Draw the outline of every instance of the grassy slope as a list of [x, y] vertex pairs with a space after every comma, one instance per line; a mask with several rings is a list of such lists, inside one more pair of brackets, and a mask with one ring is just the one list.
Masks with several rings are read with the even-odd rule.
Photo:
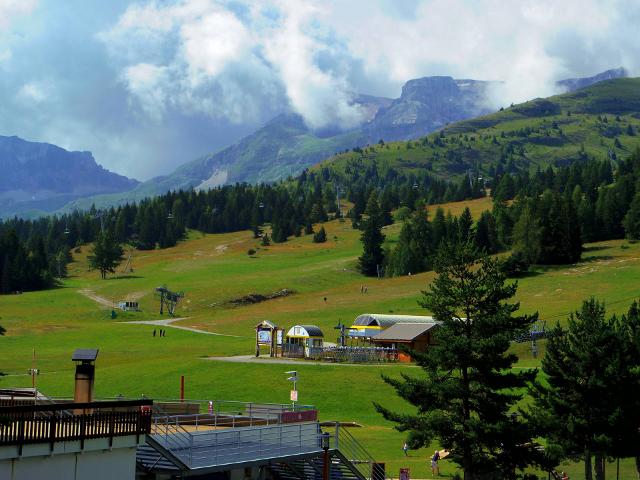
[[[247, 249], [257, 244], [249, 232], [202, 236], [194, 233], [191, 239], [171, 249], [137, 253], [134, 259], [135, 273], [100, 282], [97, 274], [86, 270], [86, 247], [71, 266], [71, 275], [62, 289], [0, 297], [0, 324], [7, 328], [7, 336], [0, 339], [2, 358], [0, 369], [11, 375], [0, 379], [0, 386], [30, 385], [30, 378], [23, 374], [30, 365], [32, 347], [37, 349], [40, 388], [51, 395], [70, 395], [73, 382], [73, 366], [69, 356], [75, 347], [100, 347], [96, 389], [99, 397], [120, 394], [177, 397], [180, 375], [186, 375], [187, 396], [194, 398], [215, 398], [281, 402], [287, 400], [290, 386], [284, 377], [285, 365], [262, 364], [254, 365], [209, 361], [200, 357], [253, 353], [253, 325], [268, 317], [284, 327], [303, 322], [321, 325], [329, 342], [335, 337], [333, 327], [339, 319], [347, 322], [362, 312], [425, 313], [415, 302], [434, 275], [430, 273], [384, 280], [363, 279], [354, 269], [360, 246], [357, 233], [346, 224], [331, 222], [326, 225], [329, 241], [325, 244], [312, 244], [307, 236], [260, 250], [254, 259], [247, 256]], [[413, 476], [425, 478], [427, 452], [415, 452], [408, 460], [401, 457], [402, 436], [376, 414], [371, 403], [374, 398], [393, 408], [406, 408], [381, 380], [380, 374], [419, 373], [415, 368], [403, 366], [353, 366], [311, 365], [295, 366], [300, 372], [301, 401], [318, 405], [323, 419], [356, 420], [366, 427], [354, 432], [380, 461], [385, 461], [394, 476], [400, 466], [411, 466]], [[518, 296], [524, 311], [539, 310], [543, 319], [564, 319], [567, 312], [577, 307], [582, 299], [595, 292], [608, 303], [610, 313], [624, 311], [634, 294], [640, 275], [640, 245], [616, 241], [590, 246], [581, 265], [544, 269], [520, 281]], [[186, 292], [185, 302], [178, 309], [179, 316], [190, 316], [180, 324], [240, 337], [217, 337], [169, 329], [166, 338], [153, 338], [151, 326], [124, 324], [120, 320], [159, 319], [152, 288], [163, 283]], [[120, 314], [117, 321], [110, 320], [107, 310], [77, 292], [87, 287], [103, 297], [117, 299], [140, 295], [141, 313]], [[285, 287], [299, 292], [289, 297], [251, 306], [234, 308], [210, 305], [253, 292], [268, 293]], [[525, 345], [518, 345], [522, 367], [538, 365]], [[486, 198], [470, 202], [475, 215], [490, 204]], [[387, 227], [387, 236], [396, 236], [400, 226]], [[462, 204], [452, 204], [445, 207], [460, 212]], [[360, 284], [370, 287], [367, 295], [360, 294]], [[444, 472], [452, 472], [451, 467], [444, 462]]]
[[[480, 172], [486, 174], [490, 165], [495, 165], [504, 150], [511, 145], [519, 152], [513, 155], [514, 163], [521, 168], [534, 170], [538, 167], [565, 165], [573, 161], [580, 161], [586, 155], [593, 158], [606, 159], [612, 150], [621, 159], [640, 145], [640, 77], [606, 81], [578, 91], [544, 99], [538, 99], [508, 108], [500, 112], [450, 125], [445, 128], [445, 143], [441, 147], [433, 144], [439, 133], [428, 134], [429, 145], [423, 146], [420, 141], [389, 143], [383, 146], [377, 145], [366, 147], [364, 154], [351, 152], [338, 155], [319, 164], [343, 172], [348, 165], [376, 162], [382, 172], [389, 165], [408, 172], [427, 169], [437, 176], [448, 178], [479, 166]], [[626, 135], [627, 125], [632, 125], [637, 135]], [[534, 132], [526, 136], [518, 132], [527, 127]], [[598, 120], [598, 115], [607, 117], [607, 123]], [[615, 137], [620, 141], [621, 147], [614, 146]], [[555, 121], [561, 129], [552, 128]], [[615, 121], [618, 114], [621, 121]], [[518, 151], [522, 146], [525, 152]]]

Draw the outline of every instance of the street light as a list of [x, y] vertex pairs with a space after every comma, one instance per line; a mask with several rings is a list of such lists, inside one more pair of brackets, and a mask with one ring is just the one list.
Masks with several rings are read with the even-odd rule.
[[328, 452], [330, 444], [330, 433], [324, 432], [320, 434], [321, 440], [321, 447], [324, 451], [323, 474], [323, 480], [329, 480], [329, 456]]

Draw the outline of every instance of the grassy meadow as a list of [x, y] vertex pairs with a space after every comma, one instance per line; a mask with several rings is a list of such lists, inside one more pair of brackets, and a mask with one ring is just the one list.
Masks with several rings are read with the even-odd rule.
[[[53, 290], [0, 297], [0, 324], [7, 329], [6, 337], [0, 337], [0, 370], [8, 375], [0, 378], [0, 387], [32, 385], [27, 373], [35, 347], [40, 375], [37, 379], [39, 389], [51, 396], [72, 396], [74, 366], [70, 359], [74, 348], [100, 348], [96, 376], [96, 396], [178, 397], [180, 375], [186, 375], [186, 397], [202, 399], [225, 399], [264, 402], [287, 402], [290, 386], [283, 372], [292, 368], [299, 371], [300, 402], [317, 405], [322, 420], [356, 421], [364, 427], [351, 430], [379, 461], [386, 462], [389, 475], [396, 476], [400, 466], [410, 466], [413, 478], [430, 478], [427, 460], [430, 451], [410, 452], [410, 458], [404, 458], [401, 448], [404, 438], [373, 410], [373, 399], [396, 409], [409, 409], [382, 380], [380, 374], [396, 376], [402, 372], [419, 375], [419, 369], [404, 365], [357, 366], [308, 364], [291, 367], [266, 360], [247, 364], [209, 360], [205, 357], [251, 355], [254, 350], [254, 325], [267, 318], [286, 328], [299, 324], [318, 324], [324, 331], [326, 341], [335, 341], [338, 320], [348, 323], [361, 313], [426, 314], [416, 302], [433, 277], [430, 272], [405, 277], [378, 280], [361, 277], [355, 269], [360, 250], [359, 233], [348, 223], [333, 221], [325, 224], [329, 241], [314, 245], [308, 235], [263, 248], [250, 232], [210, 235], [190, 232], [190, 238], [171, 249], [133, 253], [133, 273], [120, 273], [104, 281], [87, 269], [88, 246], [77, 253], [62, 286]], [[637, 293], [636, 286], [640, 280], [640, 245], [622, 241], [612, 241], [588, 245], [581, 263], [565, 267], [540, 268], [519, 282], [518, 299], [524, 312], [538, 311], [547, 322], [565, 321], [567, 313], [578, 308], [582, 299], [594, 294], [607, 303], [609, 313], [624, 312]], [[129, 321], [160, 319], [158, 301], [153, 294], [154, 288], [163, 284], [186, 293], [177, 310], [177, 317], [187, 317], [176, 324], [223, 335], [210, 335], [169, 328], [165, 338], [151, 336], [155, 326], [125, 323]], [[285, 288], [294, 291], [292, 295], [252, 305], [235, 307], [226, 302], [251, 293], [269, 294]], [[114, 321], [110, 317], [111, 308], [89, 298], [89, 294], [109, 301], [139, 300], [142, 312], [120, 313]], [[519, 368], [539, 366], [539, 359], [533, 359], [528, 344], [513, 346], [520, 356]], [[491, 204], [489, 198], [468, 202], [475, 217]], [[397, 224], [385, 228], [386, 235], [393, 240], [401, 227]], [[631, 464], [623, 461], [621, 478], [631, 478]], [[580, 478], [581, 465], [568, 466], [573, 478]], [[465, 204], [449, 204], [444, 206], [457, 215]], [[444, 460], [441, 471], [450, 476], [455, 470]], [[359, 293], [362, 285], [368, 286], [368, 294]], [[252, 257], [246, 252], [251, 248], [258, 250]]]

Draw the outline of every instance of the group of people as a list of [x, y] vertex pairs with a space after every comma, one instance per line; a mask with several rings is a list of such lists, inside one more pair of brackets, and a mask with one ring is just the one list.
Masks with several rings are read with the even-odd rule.
[[[438, 476], [439, 476], [439, 467], [438, 462], [440, 459], [440, 452], [437, 450], [435, 450], [434, 454], [431, 458], [431, 470], [433, 475]], [[408, 445], [406, 441], [405, 441], [402, 448], [405, 455], [406, 456], [408, 456]]]
[[[159, 329], [158, 336], [161, 337], [166, 337], [166, 330], [162, 329]], [[156, 329], [154, 329], [153, 332], [153, 337], [156, 337]]]
[[[435, 450], [434, 454], [432, 455], [430, 463], [432, 475], [436, 476], [440, 475], [438, 462], [441, 458], [439, 450]], [[408, 449], [409, 451], [408, 443], [405, 441], [402, 448], [405, 456], [408, 456]], [[569, 477], [563, 470], [560, 475], [560, 480], [569, 480]]]

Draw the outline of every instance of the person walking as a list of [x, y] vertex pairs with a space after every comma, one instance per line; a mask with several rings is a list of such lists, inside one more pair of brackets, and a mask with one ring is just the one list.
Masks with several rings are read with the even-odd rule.
[[402, 448], [405, 455], [406, 456], [408, 456], [408, 445], [406, 441], [405, 441]]
[[431, 466], [432, 474], [436, 476], [439, 476], [439, 469], [438, 462], [440, 458], [440, 453], [436, 450], [431, 458]]

